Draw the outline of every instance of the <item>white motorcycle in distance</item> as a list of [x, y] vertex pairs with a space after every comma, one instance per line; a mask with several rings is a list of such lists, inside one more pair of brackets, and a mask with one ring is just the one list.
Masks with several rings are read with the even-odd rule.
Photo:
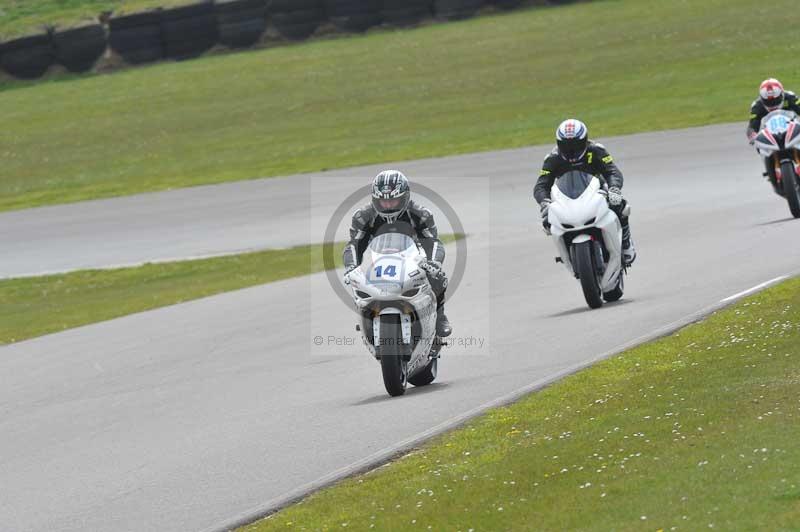
[[610, 302], [619, 300], [623, 296], [625, 271], [622, 260], [622, 229], [619, 217], [608, 207], [606, 188], [596, 176], [580, 171], [571, 171], [560, 177], [552, 188], [548, 219], [550, 230], [559, 253], [556, 261], [564, 264], [567, 270], [580, 280], [586, 303], [593, 309], [601, 307], [604, 301]]
[[800, 121], [794, 112], [782, 110], [778, 110], [770, 113], [762, 119], [759, 133], [754, 139], [753, 143], [760, 155], [769, 161], [772, 171], [767, 175], [776, 193], [787, 199], [792, 216], [800, 219], [800, 162]]
[[417, 387], [432, 383], [437, 375], [439, 353], [443, 344], [436, 335], [437, 301], [426, 274], [419, 266], [427, 259], [424, 251], [420, 250], [412, 238], [402, 233], [385, 233], [374, 237], [363, 256], [361, 265], [347, 275], [346, 282], [351, 287], [356, 307], [362, 322], [355, 327], [361, 331], [365, 343], [372, 354], [381, 365], [385, 388], [391, 396], [403, 395], [409, 382]]

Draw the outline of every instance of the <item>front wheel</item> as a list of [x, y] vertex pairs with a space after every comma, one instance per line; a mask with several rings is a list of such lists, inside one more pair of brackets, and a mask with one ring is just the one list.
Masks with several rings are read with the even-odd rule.
[[593, 241], [585, 241], [574, 245], [575, 249], [574, 252], [577, 272], [580, 280], [586, 302], [593, 309], [600, 308], [603, 304], [602, 292], [594, 259], [594, 247], [595, 245]]
[[380, 338], [379, 343], [376, 347], [377, 352], [380, 356], [382, 373], [385, 389], [390, 396], [399, 396], [405, 393], [407, 385], [407, 363], [404, 358], [406, 347], [403, 343], [402, 329], [399, 314], [389, 314], [380, 316]]
[[781, 171], [785, 196], [787, 199], [791, 213], [796, 218], [800, 218], [800, 190], [798, 187], [798, 180], [793, 162], [787, 161], [781, 164]]

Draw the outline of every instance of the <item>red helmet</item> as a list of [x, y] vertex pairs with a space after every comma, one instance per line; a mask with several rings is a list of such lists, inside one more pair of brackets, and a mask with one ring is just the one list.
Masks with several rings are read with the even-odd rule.
[[759, 89], [760, 100], [768, 111], [774, 111], [782, 107], [784, 96], [784, 89], [781, 83], [777, 79], [771, 78], [762, 82]]

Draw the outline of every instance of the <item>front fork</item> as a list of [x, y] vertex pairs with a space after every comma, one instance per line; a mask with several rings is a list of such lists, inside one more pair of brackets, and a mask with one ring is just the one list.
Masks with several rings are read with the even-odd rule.
[[[783, 178], [781, 168], [781, 164], [782, 162], [777, 153], [770, 156], [775, 177], [777, 184], [782, 185]], [[794, 149], [793, 154], [793, 159], [795, 170], [795, 175], [800, 175], [800, 151]]]

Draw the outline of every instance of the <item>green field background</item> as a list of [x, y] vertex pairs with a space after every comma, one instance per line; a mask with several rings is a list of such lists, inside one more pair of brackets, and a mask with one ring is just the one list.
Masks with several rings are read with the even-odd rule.
[[13, 82], [0, 85], [4, 124], [0, 131], [0, 210], [251, 178], [551, 142], [556, 124], [569, 115], [584, 119], [595, 136], [736, 121], [745, 122], [760, 80], [771, 75], [782, 78], [790, 89], [800, 78], [797, 39], [764, 37], [752, 21], [800, 13], [795, 1], [779, 0], [766, 5], [749, 0], [608, 0], [557, 7], [531, 9], [410, 30], [377, 32], [361, 36], [313, 41], [293, 46], [214, 56], [181, 63], [166, 63], [117, 73], [30, 84]]

